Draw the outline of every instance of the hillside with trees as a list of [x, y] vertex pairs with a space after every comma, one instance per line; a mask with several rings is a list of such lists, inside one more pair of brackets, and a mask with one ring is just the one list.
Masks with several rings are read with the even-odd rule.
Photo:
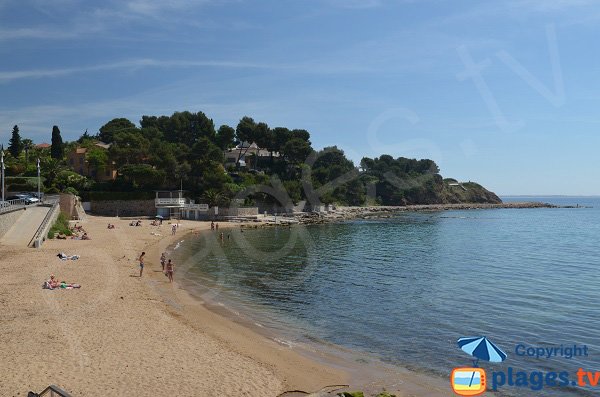
[[[334, 146], [317, 151], [312, 147], [310, 134], [307, 130], [273, 127], [245, 115], [235, 127], [223, 125], [216, 128], [213, 121], [202, 112], [193, 113], [185, 111], [166, 116], [142, 116], [139, 126], [124, 118], [111, 119], [94, 134], [84, 133], [77, 141], [63, 142], [58, 125], [51, 128], [51, 146], [47, 148], [36, 147], [29, 139], [22, 139], [18, 126], [14, 126], [6, 160], [7, 182], [12, 190], [23, 190], [32, 183], [27, 179], [36, 175], [35, 159], [40, 158], [44, 187], [47, 192], [67, 191], [85, 195], [91, 192], [129, 192], [131, 197], [143, 195], [156, 190], [174, 190], [182, 187], [190, 198], [213, 205], [229, 205], [234, 198], [247, 205], [259, 202], [280, 202], [282, 197], [295, 203], [305, 199], [312, 204], [373, 205], [392, 205], [482, 202], [501, 202], [497, 196], [476, 183], [460, 183], [451, 179], [443, 179], [435, 162], [428, 159], [394, 158], [388, 155], [372, 158], [363, 158], [360, 164], [355, 164], [345, 156], [343, 151]], [[77, 148], [86, 158], [79, 168], [88, 170], [89, 176], [79, 175], [77, 165], [69, 163], [68, 158]], [[116, 169], [114, 180], [101, 180], [92, 176], [107, 174], [109, 169]]]

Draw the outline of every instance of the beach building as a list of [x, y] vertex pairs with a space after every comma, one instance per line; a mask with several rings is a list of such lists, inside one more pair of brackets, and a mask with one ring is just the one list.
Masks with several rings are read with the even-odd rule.
[[[243, 142], [234, 148], [229, 149], [224, 152], [225, 160], [225, 168], [234, 168], [239, 159], [239, 166], [243, 168], [254, 169], [260, 165], [262, 159], [271, 158], [271, 152], [266, 149], [258, 147], [256, 143]], [[279, 157], [279, 152], [273, 152], [273, 157]]]
[[[86, 155], [89, 150], [88, 148], [79, 146], [77, 147], [71, 152], [67, 154], [67, 160], [70, 167], [76, 172], [82, 175], [93, 179], [100, 182], [114, 180], [117, 176], [117, 168], [114, 161], [109, 161], [102, 171], [91, 166], [87, 160]], [[94, 146], [103, 150], [107, 150], [110, 148], [110, 144], [106, 144], [101, 142], [95, 142]]]
[[177, 191], [156, 191], [155, 202], [155, 206], [157, 210], [157, 215], [161, 216], [165, 218], [197, 220], [206, 219], [209, 211], [209, 204], [197, 204], [192, 200], [186, 199], [183, 195], [183, 190], [179, 190]]

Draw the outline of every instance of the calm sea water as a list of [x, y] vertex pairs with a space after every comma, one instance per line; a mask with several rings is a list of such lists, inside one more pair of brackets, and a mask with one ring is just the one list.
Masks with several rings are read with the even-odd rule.
[[[571, 379], [576, 379], [577, 368], [600, 371], [600, 198], [556, 197], [517, 198], [503, 197], [505, 201], [539, 200], [558, 204], [588, 206], [594, 208], [477, 210], [401, 214], [388, 219], [359, 220], [338, 224], [224, 231], [224, 241], [220, 242], [214, 233], [205, 237], [189, 237], [173, 253], [178, 269], [178, 278], [186, 280], [185, 286], [214, 302], [223, 302], [250, 316], [252, 321], [279, 332], [291, 343], [310, 340], [314, 343], [331, 343], [371, 355], [390, 363], [445, 377], [454, 367], [471, 365], [470, 357], [455, 346], [459, 337], [485, 335], [508, 353], [508, 360], [500, 364], [481, 363], [489, 371], [512, 369], [530, 371], [569, 371]], [[587, 345], [589, 357], [539, 359], [516, 356], [516, 344], [541, 347]], [[533, 392], [528, 388], [506, 388], [502, 390], [515, 395], [591, 395], [591, 390], [562, 389]]]

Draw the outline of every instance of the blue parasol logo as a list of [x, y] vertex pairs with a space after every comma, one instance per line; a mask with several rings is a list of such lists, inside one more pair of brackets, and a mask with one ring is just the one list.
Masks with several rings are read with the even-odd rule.
[[481, 360], [495, 362], [502, 362], [507, 358], [507, 354], [484, 336], [482, 337], [465, 337], [458, 339], [457, 343], [460, 348], [468, 354], [474, 357], [474, 366], [476, 367], [480, 359]]

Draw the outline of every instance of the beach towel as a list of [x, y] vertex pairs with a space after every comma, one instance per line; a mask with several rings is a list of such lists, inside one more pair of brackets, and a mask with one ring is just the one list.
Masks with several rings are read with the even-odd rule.
[[63, 252], [59, 252], [61, 253], [57, 254], [57, 257], [62, 260], [77, 260], [81, 257], [78, 255], [67, 255]]

